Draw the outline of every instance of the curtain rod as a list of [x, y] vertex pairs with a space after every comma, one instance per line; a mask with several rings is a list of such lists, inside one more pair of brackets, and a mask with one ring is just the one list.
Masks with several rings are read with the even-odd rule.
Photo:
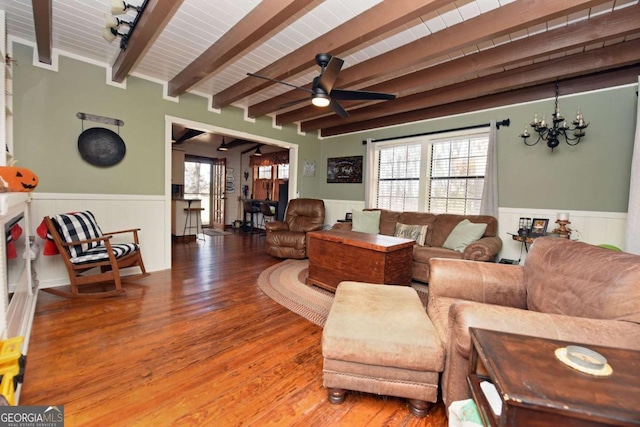
[[[468, 126], [428, 132], [417, 134], [408, 135], [393, 137], [377, 139], [373, 139], [372, 142], [378, 142], [389, 141], [414, 137], [424, 136], [436, 134], [456, 131], [467, 130], [478, 128], [486, 127], [490, 126], [490, 123], [481, 124]], [[510, 124], [510, 119], [508, 118], [501, 121], [496, 122], [496, 127], [498, 130], [502, 126], [508, 127]], [[367, 144], [367, 140], [363, 140], [361, 144], [365, 145]]]

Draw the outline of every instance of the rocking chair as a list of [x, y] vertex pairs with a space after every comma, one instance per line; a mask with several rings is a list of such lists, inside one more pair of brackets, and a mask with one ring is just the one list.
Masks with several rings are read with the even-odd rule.
[[[130, 229], [103, 234], [97, 223], [93, 214], [89, 210], [72, 214], [63, 214], [44, 218], [50, 235], [63, 259], [69, 274], [71, 293], [55, 288], [42, 289], [56, 295], [71, 298], [100, 298], [113, 296], [126, 293], [121, 284], [120, 269], [135, 266], [140, 267], [143, 276], [147, 275], [142, 258], [139, 245], [138, 234], [139, 229]], [[102, 283], [111, 282], [106, 284], [108, 290], [88, 292], [80, 292], [80, 286]], [[111, 240], [115, 234], [133, 233], [133, 243], [112, 243]], [[95, 274], [81, 274], [95, 268], [99, 268], [99, 272]]]

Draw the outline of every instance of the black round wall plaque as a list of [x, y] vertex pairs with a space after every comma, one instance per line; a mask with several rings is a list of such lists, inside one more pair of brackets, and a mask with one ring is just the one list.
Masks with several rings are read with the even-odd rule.
[[124, 158], [126, 151], [125, 143], [121, 137], [116, 133], [108, 129], [99, 127], [95, 127], [84, 130], [80, 135], [78, 139], [78, 149], [82, 158], [89, 163], [96, 166], [111, 166], [117, 164]]

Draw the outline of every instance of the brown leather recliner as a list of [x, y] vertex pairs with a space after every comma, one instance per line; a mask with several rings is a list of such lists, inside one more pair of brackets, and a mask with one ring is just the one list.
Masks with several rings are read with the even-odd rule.
[[525, 266], [518, 266], [447, 259], [432, 259], [427, 312], [447, 352], [441, 383], [443, 401], [448, 406], [454, 401], [470, 397], [466, 378], [468, 373], [471, 344], [469, 328], [473, 327], [585, 344], [640, 350], [640, 256], [601, 248], [587, 244], [558, 238], [544, 237], [535, 240], [527, 256]]
[[287, 208], [284, 221], [272, 221], [265, 224], [267, 245], [267, 253], [275, 257], [282, 258], [286, 258], [303, 259], [308, 257], [308, 245], [306, 232], [321, 230], [323, 227], [325, 216], [324, 200], [299, 198], [290, 201]]

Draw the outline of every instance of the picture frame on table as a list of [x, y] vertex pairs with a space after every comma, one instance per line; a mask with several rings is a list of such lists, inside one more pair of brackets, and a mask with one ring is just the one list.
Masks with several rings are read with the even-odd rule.
[[529, 234], [530, 236], [537, 237], [544, 236], [546, 233], [549, 221], [548, 219], [534, 218], [531, 224], [531, 228]]
[[352, 214], [351, 212], [347, 212], [345, 215], [345, 220], [348, 221], [352, 221]]

